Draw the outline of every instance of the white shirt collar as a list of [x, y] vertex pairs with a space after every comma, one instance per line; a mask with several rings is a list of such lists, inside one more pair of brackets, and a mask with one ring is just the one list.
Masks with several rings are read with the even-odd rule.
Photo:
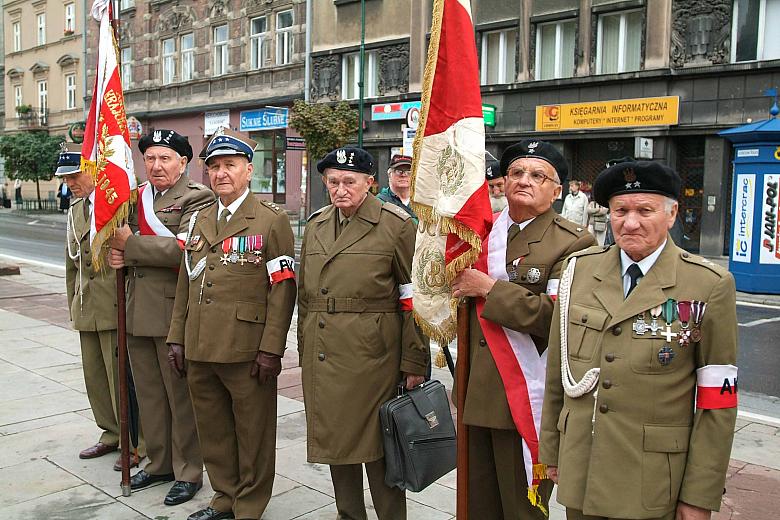
[[[227, 218], [228, 221], [236, 212], [240, 206], [248, 196], [250, 192], [248, 187], [243, 194], [238, 198], [226, 207], [230, 211], [230, 213]], [[221, 215], [224, 208], [226, 208], [222, 203], [221, 199], [218, 199], [218, 211], [217, 216]]]
[[91, 205], [94, 207], [95, 195], [96, 190], [93, 190], [88, 197], [88, 199]]
[[620, 250], [621, 268], [621, 275], [626, 277], [626, 273], [629, 266], [635, 263], [639, 266], [643, 276], [647, 275], [647, 274], [659, 257], [667, 242], [665, 239], [664, 242], [652, 253], [638, 262], [634, 262], [622, 249]]
[[533, 217], [520, 223], [517, 223], [513, 221], [510, 216], [511, 227], [511, 224], [516, 224], [519, 226], [520, 230], [522, 230], [530, 224], [537, 217]]

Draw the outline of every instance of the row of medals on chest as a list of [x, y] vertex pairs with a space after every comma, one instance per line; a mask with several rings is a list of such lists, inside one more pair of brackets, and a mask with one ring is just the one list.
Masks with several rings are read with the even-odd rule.
[[262, 257], [263, 235], [249, 235], [247, 236], [235, 236], [222, 240], [222, 250], [223, 254], [220, 259], [221, 265], [226, 265], [230, 263], [243, 265], [247, 263], [258, 265], [262, 262]]
[[[632, 326], [632, 330], [637, 336], [662, 337], [666, 343], [658, 352], [658, 360], [661, 365], [669, 365], [676, 355], [673, 345], [675, 339], [679, 348], [685, 349], [692, 343], [699, 343], [702, 339], [702, 333], [701, 326], [706, 306], [705, 302], [694, 300], [683, 300], [677, 301], [670, 298], [665, 302], [649, 310], [650, 322], [645, 321], [647, 317], [645, 311], [637, 315]], [[680, 324], [677, 334], [672, 331], [672, 323], [679, 318]], [[664, 320], [664, 326], [661, 325], [660, 320]]]

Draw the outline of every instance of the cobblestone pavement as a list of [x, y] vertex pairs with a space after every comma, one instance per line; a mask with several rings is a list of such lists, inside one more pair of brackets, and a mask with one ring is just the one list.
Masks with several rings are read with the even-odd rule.
[[[64, 291], [64, 269], [22, 263], [20, 275], [0, 277], [0, 516], [11, 519], [143, 519], [166, 520], [182, 519], [207, 504], [212, 492], [206, 474], [204, 488], [187, 504], [170, 508], [161, 504], [169, 485], [157, 485], [122, 498], [119, 486], [119, 474], [112, 470], [113, 455], [91, 460], [78, 460], [78, 451], [96, 442], [98, 433], [86, 399], [77, 334], [70, 329]], [[335, 515], [333, 492], [327, 466], [306, 463], [305, 429], [300, 372], [293, 329], [288, 336], [288, 348], [279, 382], [279, 393], [276, 476], [273, 497], [263, 519], [334, 519]], [[743, 395], [722, 510], [712, 517], [718, 520], [733, 519], [758, 520], [776, 518], [780, 505], [780, 418], [780, 398]], [[408, 494], [409, 520], [453, 518], [455, 505], [455, 475], [454, 471], [421, 493]], [[452, 381], [446, 370], [435, 369], [434, 376], [451, 388]], [[565, 516], [560, 505], [552, 503], [550, 519], [562, 520]], [[366, 503], [372, 501], [366, 487]]]

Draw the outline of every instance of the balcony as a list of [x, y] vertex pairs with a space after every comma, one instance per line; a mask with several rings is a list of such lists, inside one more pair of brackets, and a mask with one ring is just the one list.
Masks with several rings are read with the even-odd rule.
[[32, 108], [24, 112], [17, 112], [20, 129], [44, 129], [48, 127], [48, 109], [38, 109]]

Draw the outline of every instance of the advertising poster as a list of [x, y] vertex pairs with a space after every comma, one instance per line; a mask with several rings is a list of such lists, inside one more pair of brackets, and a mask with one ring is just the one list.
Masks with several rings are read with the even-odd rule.
[[780, 202], [780, 174], [765, 174], [761, 194], [762, 200], [761, 223], [760, 228], [761, 234], [759, 264], [780, 264], [780, 236], [778, 228], [778, 205]]
[[750, 263], [752, 256], [753, 221], [755, 192], [755, 174], [738, 174], [736, 182], [734, 212], [734, 218], [732, 248], [732, 260], [736, 262]]

